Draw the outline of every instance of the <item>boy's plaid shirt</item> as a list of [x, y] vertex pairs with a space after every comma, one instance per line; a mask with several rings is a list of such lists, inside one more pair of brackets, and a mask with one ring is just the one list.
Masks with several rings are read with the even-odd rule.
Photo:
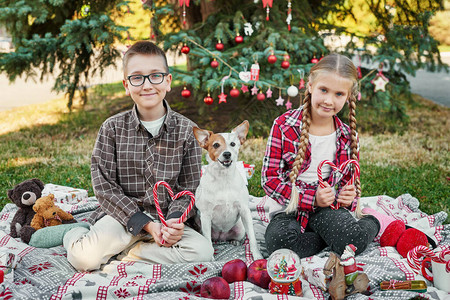
[[[127, 228], [129, 232], [135, 235], [141, 233], [142, 227], [151, 220], [159, 220], [154, 203], [152, 190], [156, 182], [162, 180], [167, 182], [175, 194], [184, 190], [188, 190], [194, 193], [200, 181], [201, 167], [201, 149], [193, 134], [194, 123], [185, 117], [173, 111], [164, 99], [164, 105], [166, 109], [166, 117], [158, 135], [152, 137], [141, 123], [138, 117], [136, 106], [131, 110], [112, 116], [103, 123], [99, 131], [91, 159], [91, 171], [93, 188], [101, 207], [95, 211], [89, 219], [92, 223], [107, 214], [114, 218]], [[163, 213], [166, 219], [181, 216], [190, 203], [190, 199], [187, 195], [172, 202], [166, 189], [161, 186], [158, 190], [158, 199]], [[195, 214], [193, 209], [189, 216]]]
[[[261, 183], [263, 188], [268, 196], [275, 200], [286, 208], [289, 203], [291, 194], [292, 187], [289, 176], [298, 151], [302, 124], [302, 108], [289, 111], [275, 119], [267, 144], [261, 174]], [[318, 186], [318, 180], [310, 185], [297, 179], [296, 184], [299, 191], [298, 217], [301, 223], [302, 231], [304, 231], [307, 225], [309, 217], [309, 212], [314, 211], [314, 203], [316, 190]], [[335, 124], [337, 141], [336, 146], [337, 151], [333, 163], [338, 166], [351, 158], [351, 138], [349, 126], [345, 124], [335, 115], [334, 120]], [[332, 176], [325, 180], [333, 187], [340, 180], [336, 194], [337, 196], [341, 189], [348, 181], [352, 174], [348, 174], [341, 179], [342, 174], [333, 171]], [[311, 162], [311, 144], [309, 143], [304, 160], [299, 172], [300, 174], [307, 170]], [[350, 209], [353, 212], [356, 207], [357, 201], [356, 198]], [[358, 142], [358, 161], [359, 159], [359, 140]]]

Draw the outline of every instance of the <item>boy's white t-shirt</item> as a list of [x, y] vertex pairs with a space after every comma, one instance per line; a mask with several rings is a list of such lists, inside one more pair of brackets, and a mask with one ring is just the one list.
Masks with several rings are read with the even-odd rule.
[[[309, 141], [311, 144], [311, 163], [308, 169], [304, 172], [299, 175], [298, 179], [309, 184], [310, 184], [318, 180], [317, 168], [321, 161], [326, 160], [332, 161], [335, 159], [336, 151], [336, 141], [337, 143], [336, 131], [331, 134], [324, 136], [316, 136], [309, 133]], [[328, 178], [331, 172], [331, 167], [328, 165], [324, 165], [322, 168], [322, 178]]]
[[142, 125], [153, 135], [151, 136], [155, 136], [158, 134], [166, 116], [165, 114], [163, 117], [154, 121], [143, 121], [141, 120]]

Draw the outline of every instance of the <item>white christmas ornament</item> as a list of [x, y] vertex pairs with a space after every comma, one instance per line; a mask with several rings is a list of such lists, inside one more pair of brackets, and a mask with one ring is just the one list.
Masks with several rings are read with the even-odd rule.
[[252, 24], [250, 23], [245, 23], [244, 26], [244, 31], [245, 35], [250, 36], [251, 36], [254, 31], [252, 27]]
[[294, 97], [298, 95], [298, 88], [296, 86], [292, 85], [287, 89], [287, 93], [290, 97]]
[[245, 71], [246, 72], [241, 72], [239, 73], [239, 77], [242, 81], [246, 82], [250, 81], [251, 77], [251, 72]]

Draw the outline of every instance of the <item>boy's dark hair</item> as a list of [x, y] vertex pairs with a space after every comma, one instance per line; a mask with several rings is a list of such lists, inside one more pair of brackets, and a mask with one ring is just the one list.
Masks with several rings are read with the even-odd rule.
[[165, 70], [168, 74], [169, 70], [169, 69], [166, 56], [163, 50], [161, 49], [156, 45], [152, 42], [148, 41], [139, 41], [135, 43], [125, 52], [125, 53], [123, 57], [123, 71], [125, 72], [128, 61], [130, 58], [137, 54], [150, 55], [157, 55], [162, 57], [164, 62], [165, 68]]

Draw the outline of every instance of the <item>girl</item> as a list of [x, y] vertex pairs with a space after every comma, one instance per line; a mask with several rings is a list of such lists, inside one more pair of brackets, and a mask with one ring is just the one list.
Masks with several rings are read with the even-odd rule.
[[[281, 248], [287, 248], [296, 252], [301, 258], [311, 256], [330, 246], [332, 251], [342, 254], [347, 244], [354, 244], [358, 250], [357, 254], [363, 252], [380, 230], [380, 223], [374, 216], [368, 215], [356, 221], [350, 212], [356, 210], [360, 191], [360, 181], [355, 179], [355, 185], [347, 185], [352, 174], [347, 174], [342, 179], [338, 172], [331, 172], [331, 168], [326, 164], [321, 171], [326, 185], [323, 189], [318, 185], [317, 166], [322, 160], [329, 160], [338, 166], [350, 159], [359, 160], [359, 148], [356, 127], [355, 109], [358, 92], [357, 71], [351, 60], [344, 56], [336, 54], [332, 54], [325, 57], [311, 68], [303, 106], [298, 109], [286, 112], [275, 120], [269, 137], [262, 168], [262, 185], [267, 195], [282, 205], [284, 209], [271, 214], [271, 220], [265, 232], [266, 245], [269, 253]], [[349, 126], [345, 124], [335, 115], [349, 102]], [[337, 202], [341, 208], [334, 210], [329, 206]]]

